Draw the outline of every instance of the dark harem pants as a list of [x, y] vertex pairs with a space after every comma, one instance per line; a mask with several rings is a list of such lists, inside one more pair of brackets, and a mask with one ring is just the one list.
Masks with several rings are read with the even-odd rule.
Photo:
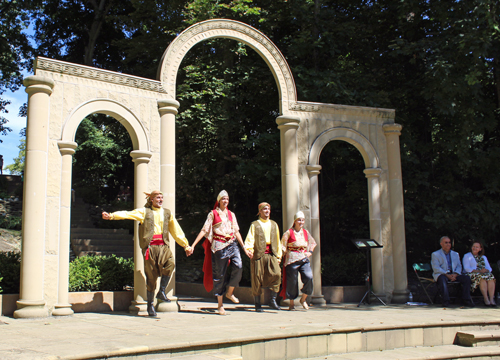
[[[212, 254], [213, 289], [215, 296], [222, 296], [226, 291], [227, 286], [237, 287], [238, 286], [242, 276], [242, 261], [239, 247], [237, 241], [233, 241], [230, 245]], [[226, 275], [229, 260], [230, 260], [231, 271], [231, 275], [228, 281]]]
[[286, 297], [292, 300], [298, 298], [298, 273], [300, 273], [301, 279], [303, 286], [301, 290], [303, 294], [311, 295], [313, 291], [313, 274], [308, 257], [298, 261], [297, 261], [286, 266]]
[[251, 276], [252, 294], [259, 297], [262, 293], [262, 288], [269, 288], [278, 294], [281, 282], [281, 271], [278, 259], [271, 254], [264, 254], [259, 260], [251, 260]]

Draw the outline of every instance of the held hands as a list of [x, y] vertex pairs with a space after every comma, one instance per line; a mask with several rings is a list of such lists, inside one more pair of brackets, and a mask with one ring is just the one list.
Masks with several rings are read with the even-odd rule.
[[304, 254], [308, 257], [312, 256], [312, 252], [311, 252], [308, 251]]
[[186, 257], [187, 256], [189, 256], [193, 254], [194, 250], [194, 246], [192, 247], [189, 246], [185, 248]]
[[244, 250], [247, 256], [251, 259], [253, 258], [253, 252], [249, 250], [245, 249]]
[[102, 218], [105, 220], [111, 220], [112, 216], [108, 213], [106, 212], [102, 212]]

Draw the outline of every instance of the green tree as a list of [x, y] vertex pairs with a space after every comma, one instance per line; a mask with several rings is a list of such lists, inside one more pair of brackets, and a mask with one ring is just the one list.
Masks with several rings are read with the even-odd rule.
[[14, 163], [9, 165], [5, 166], [5, 169], [9, 171], [11, 175], [20, 175], [23, 173], [24, 169], [25, 162], [26, 148], [26, 139], [22, 139], [20, 140], [20, 144], [18, 147], [20, 151], [19, 152], [18, 156], [14, 158]]
[[112, 201], [118, 193], [120, 185], [133, 185], [133, 164], [129, 155], [132, 150], [132, 145], [130, 137], [125, 129], [119, 122], [112, 118], [101, 114], [94, 114], [87, 118], [83, 119], [77, 130], [75, 140], [78, 145], [73, 160], [73, 187], [82, 198], [87, 202], [98, 205]]
[[6, 108], [11, 102], [1, 97], [6, 90], [15, 91], [22, 85], [22, 70], [31, 70], [32, 66], [31, 59], [33, 50], [29, 41], [29, 37], [26, 32], [31, 22], [31, 11], [39, 5], [39, 0], [11, 0], [0, 2], [0, 103], [0, 134], [5, 135], [12, 130], [6, 126], [8, 121], [2, 114], [8, 112]]

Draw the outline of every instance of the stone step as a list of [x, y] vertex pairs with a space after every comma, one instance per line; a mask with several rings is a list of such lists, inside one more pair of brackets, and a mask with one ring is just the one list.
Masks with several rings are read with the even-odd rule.
[[482, 331], [461, 331], [457, 332], [457, 338], [460, 345], [472, 347], [481, 346], [485, 346], [500, 345], [500, 330], [484, 330]]
[[72, 221], [71, 224], [71, 228], [90, 228], [94, 226], [94, 222], [90, 221], [84, 221], [76, 222]]
[[197, 354], [189, 355], [182, 355], [178, 356], [168, 357], [169, 360], [242, 360], [242, 356], [222, 353], [222, 352], [215, 351], [213, 352], [201, 352]]
[[90, 227], [92, 228], [73, 228], [71, 229], [71, 233], [72, 235], [83, 234], [97, 234], [108, 235], [117, 234], [127, 236], [125, 235], [130, 235], [128, 229], [101, 229]]
[[108, 245], [97, 245], [99, 246], [91, 245], [73, 245], [72, 243], [72, 248], [75, 253], [79, 253], [84, 251], [91, 252], [104, 252], [125, 251], [123, 252], [130, 251], [134, 252], [133, 251], [134, 247], [132, 242], [128, 247], [128, 245], [124, 246]]
[[128, 258], [132, 258], [133, 256], [133, 251], [84, 251], [79, 252], [79, 253], [75, 252], [75, 256], [80, 257], [87, 255], [95, 255], [110, 256], [114, 254], [118, 257]]
[[128, 239], [121, 238], [119, 239], [94, 239], [90, 238], [84, 239], [81, 238], [71, 239], [71, 244], [74, 246], [113, 246], [117, 247], [124, 246], [133, 246], [133, 238], [131, 237]]
[[465, 347], [457, 345], [442, 345], [440, 346], [418, 347], [408, 347], [389, 350], [345, 353], [325, 356], [302, 358], [302, 360], [308, 359], [325, 360], [386, 360], [390, 359], [409, 360], [416, 360], [427, 359], [434, 360], [455, 359], [494, 358], [500, 357], [500, 347], [496, 346], [472, 347]]
[[133, 235], [126, 233], [128, 234], [71, 234], [70, 237], [73, 241], [78, 239], [83, 240], [94, 240], [98, 241], [115, 240], [128, 240], [133, 239]]

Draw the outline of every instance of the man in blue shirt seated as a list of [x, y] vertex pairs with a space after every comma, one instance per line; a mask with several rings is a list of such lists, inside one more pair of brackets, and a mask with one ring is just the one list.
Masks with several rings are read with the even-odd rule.
[[440, 240], [441, 249], [432, 253], [432, 258], [431, 263], [433, 271], [433, 279], [437, 282], [438, 290], [442, 297], [442, 303], [444, 307], [448, 307], [450, 303], [450, 300], [448, 288], [448, 281], [458, 281], [462, 286], [462, 300], [464, 304], [469, 307], [474, 307], [470, 294], [470, 290], [471, 282], [470, 277], [466, 275], [462, 275], [462, 268], [459, 255], [457, 252], [451, 250], [451, 241], [449, 237], [443, 236]]

